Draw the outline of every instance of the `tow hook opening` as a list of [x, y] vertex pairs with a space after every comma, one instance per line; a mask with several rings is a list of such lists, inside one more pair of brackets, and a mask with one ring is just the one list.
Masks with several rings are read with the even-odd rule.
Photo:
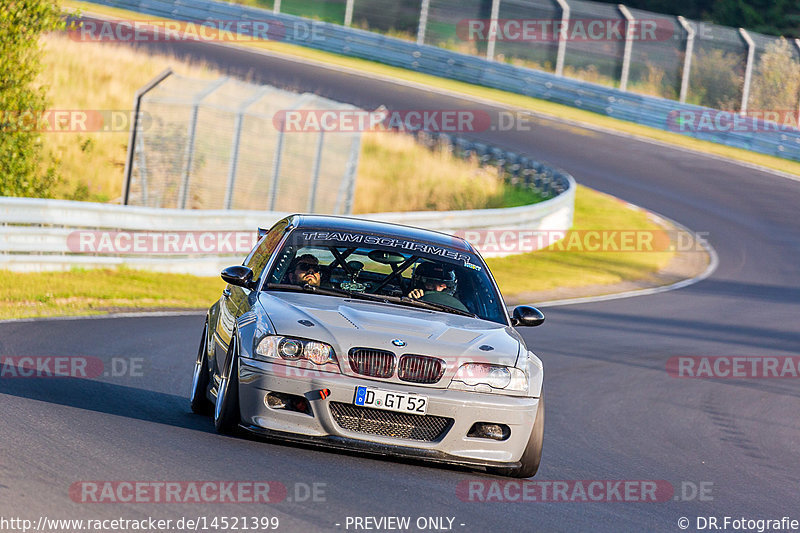
[[510, 436], [510, 428], [504, 424], [481, 422], [476, 422], [470, 429], [467, 435], [468, 437], [477, 438], [481, 438], [500, 441], [506, 441]]
[[305, 397], [296, 395], [274, 392], [270, 392], [265, 395], [264, 402], [267, 407], [274, 409], [286, 410], [311, 415], [311, 410], [309, 402]]

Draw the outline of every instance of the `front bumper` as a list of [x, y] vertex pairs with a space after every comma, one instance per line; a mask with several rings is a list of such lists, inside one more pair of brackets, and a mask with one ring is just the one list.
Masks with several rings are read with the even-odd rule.
[[[531, 433], [539, 402], [537, 398], [514, 397], [491, 393], [481, 393], [405, 385], [324, 372], [315, 372], [311, 374], [293, 373], [293, 367], [245, 358], [239, 358], [239, 391], [242, 426], [250, 431], [283, 439], [396, 456], [409, 457], [448, 463], [512, 468], [518, 465]], [[331, 402], [353, 405], [355, 390], [360, 385], [401, 392], [422, 394], [428, 397], [427, 415], [452, 419], [453, 423], [434, 440], [415, 440], [348, 430], [338, 424], [331, 411]], [[311, 415], [294, 411], [267, 407], [264, 397], [271, 392], [305, 397], [310, 405]], [[466, 436], [475, 422], [506, 424], [510, 429], [509, 437], [502, 441]], [[323, 399], [318, 393], [325, 388], [331, 394]]]

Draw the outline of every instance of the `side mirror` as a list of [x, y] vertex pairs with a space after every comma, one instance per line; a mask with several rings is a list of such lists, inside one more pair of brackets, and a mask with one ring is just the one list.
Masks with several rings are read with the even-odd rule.
[[529, 327], [533, 327], [541, 325], [545, 319], [543, 313], [536, 308], [531, 306], [519, 306], [514, 309], [512, 319], [512, 326]]
[[232, 285], [238, 286], [246, 288], [250, 288], [254, 271], [247, 267], [242, 265], [236, 265], [225, 268], [221, 273], [221, 278], [226, 282]]

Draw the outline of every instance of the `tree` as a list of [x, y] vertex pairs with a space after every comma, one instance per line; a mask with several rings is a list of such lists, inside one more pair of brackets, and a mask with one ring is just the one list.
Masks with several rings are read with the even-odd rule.
[[734, 111], [739, 110], [742, 96], [743, 76], [742, 71], [743, 66], [741, 58], [737, 54], [727, 53], [719, 49], [712, 49], [706, 50], [700, 49], [692, 66], [691, 84], [692, 103], [723, 110]]
[[39, 36], [44, 32], [52, 31], [63, 27], [60, 7], [52, 0], [3, 0], [0, 4], [0, 196], [29, 196], [48, 197], [58, 179], [54, 164], [47, 166], [41, 164], [42, 146], [38, 124], [47, 104], [45, 88], [36, 86], [35, 81], [40, 69]]
[[800, 65], [794, 59], [790, 44], [787, 40], [782, 38], [767, 46], [766, 50], [761, 56], [753, 79], [750, 96], [750, 108], [754, 109], [776, 111], [796, 111], [798, 104], [798, 94], [800, 90]]
[[[626, 6], [663, 14], [682, 15], [689, 19], [699, 20], [734, 27], [742, 27], [757, 32], [794, 38], [800, 38], [800, 8], [796, 0], [621, 0]], [[619, 0], [599, 0], [605, 3], [619, 4]]]
[[752, 31], [774, 35], [783, 35], [789, 37], [800, 37], [800, 11], [796, 6], [796, 0], [716, 0], [711, 13], [711, 19], [716, 23], [736, 27], [743, 27]]

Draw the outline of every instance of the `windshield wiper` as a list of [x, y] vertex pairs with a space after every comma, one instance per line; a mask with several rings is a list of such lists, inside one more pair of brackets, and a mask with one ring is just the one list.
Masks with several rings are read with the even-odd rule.
[[358, 298], [372, 301], [387, 302], [387, 298], [382, 296], [359, 292], [333, 288], [324, 288], [307, 284], [304, 285], [280, 284], [271, 283], [267, 285], [267, 289], [274, 290], [285, 290], [299, 292], [308, 292], [322, 295], [343, 297]]
[[271, 283], [267, 283], [264, 289], [271, 290], [282, 290], [298, 292], [312, 292], [304, 288], [307, 286], [303, 286], [291, 284]]
[[408, 297], [395, 297], [397, 302], [406, 305], [439, 311], [457, 314], [474, 318], [482, 318], [471, 312], [467, 311], [444, 304], [430, 302], [422, 300], [413, 299]]

